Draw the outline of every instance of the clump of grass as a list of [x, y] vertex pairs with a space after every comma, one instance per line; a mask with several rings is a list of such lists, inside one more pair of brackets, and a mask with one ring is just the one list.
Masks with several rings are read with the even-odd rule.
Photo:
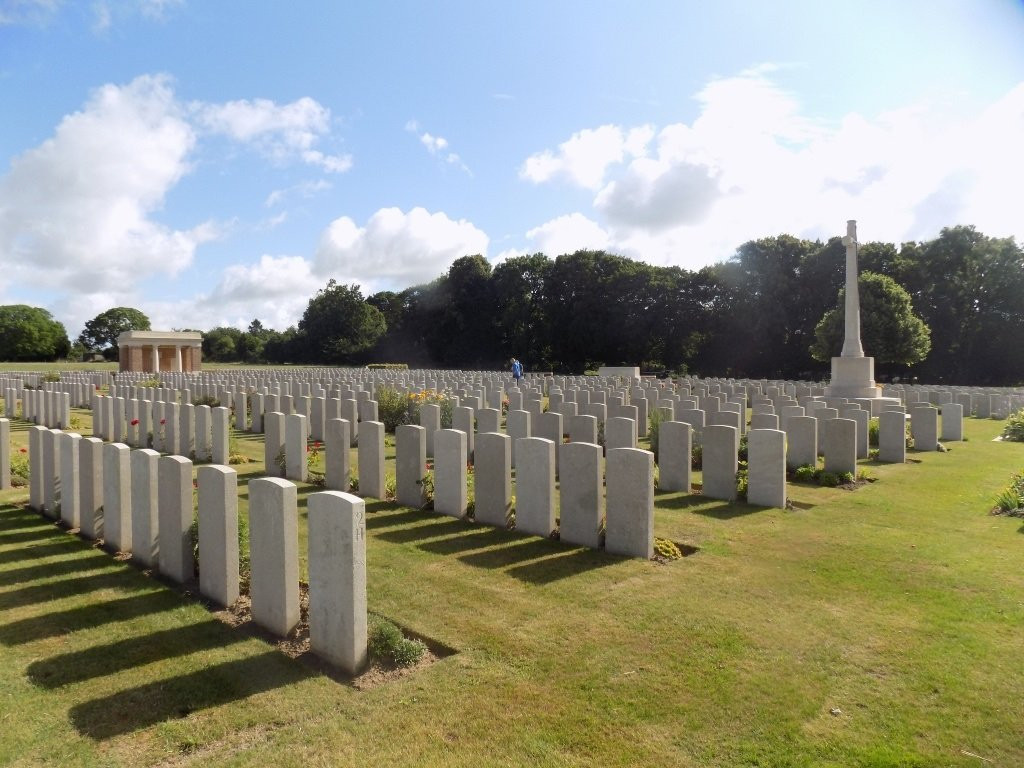
[[404, 667], [413, 666], [422, 658], [427, 649], [425, 644], [420, 640], [405, 637], [400, 628], [392, 622], [386, 619], [379, 618], [372, 621], [368, 636], [368, 649], [371, 657], [379, 662]]

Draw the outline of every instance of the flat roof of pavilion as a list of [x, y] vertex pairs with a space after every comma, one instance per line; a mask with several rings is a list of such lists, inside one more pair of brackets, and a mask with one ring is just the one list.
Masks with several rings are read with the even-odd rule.
[[119, 335], [117, 340], [118, 346], [165, 344], [202, 343], [202, 332], [184, 332], [140, 331], [134, 330], [124, 332]]

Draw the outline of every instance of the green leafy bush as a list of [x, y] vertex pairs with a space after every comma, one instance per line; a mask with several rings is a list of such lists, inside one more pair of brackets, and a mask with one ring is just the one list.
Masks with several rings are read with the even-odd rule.
[[1002, 434], [1004, 440], [1019, 442], [1024, 442], [1024, 408], [1011, 414]]
[[[193, 398], [192, 403], [195, 406], [200, 406], [205, 405], [211, 408], [220, 407], [221, 403], [216, 397], [210, 396], [201, 396]], [[156, 386], [155, 384], [150, 386]]]
[[997, 496], [993, 511], [998, 513], [1024, 516], [1024, 469], [1011, 477], [1010, 482]]
[[425, 644], [417, 639], [406, 638], [399, 627], [392, 622], [381, 618], [373, 619], [368, 635], [368, 649], [371, 656], [380, 663], [392, 663], [398, 666], [407, 667], [416, 664], [423, 656], [427, 649]]
[[12, 452], [10, 460], [10, 469], [11, 483], [13, 487], [23, 487], [28, 485], [30, 472], [29, 467], [29, 456], [26, 448], [20, 448], [17, 452]]
[[410, 423], [410, 397], [391, 388], [380, 388], [376, 394], [376, 400], [378, 404], [378, 418], [384, 424], [386, 433], [395, 433], [397, 426]]
[[868, 433], [868, 443], [870, 447], [879, 447], [879, 421], [876, 417], [869, 420]]
[[702, 445], [693, 445], [691, 451], [691, 467], [693, 471], [702, 470]]

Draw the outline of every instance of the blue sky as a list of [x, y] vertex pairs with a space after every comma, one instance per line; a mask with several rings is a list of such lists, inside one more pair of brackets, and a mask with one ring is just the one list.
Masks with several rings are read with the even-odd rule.
[[846, 219], [858, 218], [861, 240], [901, 241], [934, 237], [944, 225], [973, 224], [988, 235], [1024, 237], [1021, 205], [1024, 170], [1024, 4], [1007, 0], [864, 2], [432, 2], [270, 2], [262, 0], [0, 0], [0, 302], [45, 306], [75, 337], [85, 321], [111, 306], [138, 306], [158, 328], [245, 326], [253, 317], [279, 330], [298, 320], [309, 298], [331, 278], [372, 291], [403, 288], [438, 277], [458, 256], [483, 252], [494, 264], [515, 254], [601, 248], [652, 263], [697, 268], [726, 258], [745, 240], [784, 233], [814, 238], [844, 233]]

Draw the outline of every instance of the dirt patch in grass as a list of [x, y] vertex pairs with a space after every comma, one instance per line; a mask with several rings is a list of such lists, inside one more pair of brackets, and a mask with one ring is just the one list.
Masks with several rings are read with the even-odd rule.
[[385, 664], [373, 659], [365, 671], [356, 676], [350, 676], [312, 652], [308, 619], [309, 591], [308, 584], [300, 581], [300, 620], [294, 630], [285, 637], [275, 636], [257, 625], [252, 619], [251, 600], [248, 594], [242, 594], [230, 608], [218, 610], [211, 608], [213, 616], [236, 630], [265, 641], [282, 653], [302, 663], [306, 666], [338, 682], [352, 686], [360, 690], [367, 690], [407, 676], [448, 656], [453, 655], [456, 651], [435, 641], [404, 628], [401, 629], [407, 637], [423, 641], [426, 649], [419, 662], [407, 667]]

